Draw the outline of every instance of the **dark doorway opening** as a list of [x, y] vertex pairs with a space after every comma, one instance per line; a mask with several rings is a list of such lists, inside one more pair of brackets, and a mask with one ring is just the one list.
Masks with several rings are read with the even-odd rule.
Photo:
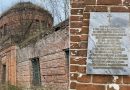
[[38, 86], [41, 85], [41, 80], [40, 67], [39, 58], [32, 58], [31, 63], [32, 61], [32, 75], [33, 73], [32, 83], [34, 86]]
[[2, 83], [5, 84], [6, 80], [6, 65], [2, 65]]

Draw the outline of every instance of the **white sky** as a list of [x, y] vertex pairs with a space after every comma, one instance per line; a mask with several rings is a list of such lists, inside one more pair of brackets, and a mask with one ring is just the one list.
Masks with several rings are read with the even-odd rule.
[[64, 1], [65, 2], [68, 2], [70, 0], [0, 0], [0, 14], [1, 14], [5, 11], [7, 10], [18, 2], [22, 1], [23, 3], [23, 1], [26, 2], [30, 1], [35, 4], [40, 6], [48, 10], [54, 17], [54, 25], [55, 25], [64, 20], [65, 20], [66, 16], [65, 13], [65, 9], [67, 13], [70, 12], [68, 10], [68, 6], [66, 9], [64, 7], [69, 5], [65, 5]]

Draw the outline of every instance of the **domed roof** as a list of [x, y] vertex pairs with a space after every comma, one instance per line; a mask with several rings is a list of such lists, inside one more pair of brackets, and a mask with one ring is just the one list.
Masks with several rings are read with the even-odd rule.
[[6, 29], [7, 34], [1, 37], [6, 38], [1, 40], [3, 41], [0, 41], [0, 43], [6, 42], [6, 39], [8, 39], [10, 40], [11, 37], [11, 43], [18, 44], [19, 44], [25, 41], [28, 42], [35, 40], [35, 38], [40, 37], [39, 35], [41, 34], [43, 35], [47, 33], [45, 32], [50, 32], [52, 28], [53, 24], [53, 18], [51, 14], [46, 10], [41, 7], [31, 3], [32, 2], [22, 2], [18, 3], [12, 7], [4, 13], [2, 15], [0, 18], [0, 27], [2, 27], [0, 34], [1, 32], [3, 35], [4, 30]]
[[53, 16], [49, 13], [50, 12], [41, 7], [30, 2], [21, 2], [16, 4], [8, 10], [2, 14], [0, 18], [2, 18], [2, 17], [7, 15], [9, 13], [15, 11], [21, 11], [29, 9], [30, 10], [36, 10], [42, 13], [43, 13], [43, 12], [47, 14], [51, 17]]

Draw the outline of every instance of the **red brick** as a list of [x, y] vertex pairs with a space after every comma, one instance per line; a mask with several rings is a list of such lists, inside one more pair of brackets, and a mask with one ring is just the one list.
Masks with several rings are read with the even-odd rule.
[[70, 60], [70, 64], [77, 64], [82, 65], [86, 65], [86, 58], [80, 58], [76, 59], [78, 58], [72, 58], [71, 56]]
[[89, 28], [87, 27], [82, 27], [81, 34], [88, 34], [89, 32]]
[[70, 34], [73, 35], [80, 35], [81, 34], [81, 30], [77, 29], [70, 29]]
[[97, 4], [100, 5], [120, 5], [122, 3], [121, 0], [97, 0]]
[[93, 79], [92, 82], [95, 83], [102, 83], [102, 84], [114, 82], [113, 81], [112, 82], [113, 78], [112, 76], [107, 76], [97, 75], [93, 75]]
[[71, 56], [79, 56], [86, 57], [87, 55], [87, 51], [85, 50], [71, 50], [70, 53], [71, 51]]
[[71, 22], [70, 25], [71, 28], [81, 28], [82, 26], [82, 22]]
[[51, 68], [45, 69], [41, 69], [41, 74], [44, 75], [55, 75], [59, 74], [59, 75], [63, 74], [67, 74], [66, 73], [65, 67], [58, 67], [56, 68]]
[[46, 83], [52, 83], [50, 82], [59, 83], [65, 83], [67, 80], [67, 76], [63, 75], [53, 76], [49, 75], [51, 76], [43, 76], [42, 78], [45, 83], [46, 80]]
[[74, 73], [75, 74], [70, 74], [70, 79], [73, 80], [77, 80], [78, 74]]
[[81, 16], [71, 16], [70, 19], [72, 21], [82, 21], [83, 19], [83, 17]]
[[130, 0], [125, 0], [123, 3], [123, 5], [128, 6], [130, 5]]
[[96, 0], [84, 0], [84, 3], [87, 5], [95, 5], [96, 4]]
[[86, 73], [86, 67], [80, 66], [78, 68], [78, 72], [82, 73]]
[[87, 83], [91, 82], [91, 75], [82, 75], [82, 76], [77, 78], [77, 81], [80, 82]]
[[83, 19], [89, 19], [90, 17], [90, 13], [84, 13], [83, 15]]
[[76, 86], [76, 90], [105, 90], [105, 86], [103, 85], [99, 85], [87, 84], [77, 84]]
[[81, 41], [79, 36], [71, 36], [70, 39], [71, 42], [80, 42]]
[[[108, 5], [109, 5], [112, 7], [110, 8], [111, 12], [130, 12], [130, 9], [128, 9], [123, 6], [118, 6], [121, 5], [121, 0], [97, 0], [97, 4], [99, 5], [94, 5], [96, 4], [95, 0], [84, 0], [85, 4], [86, 5], [83, 13], [80, 13], [80, 15], [83, 15], [81, 29], [82, 27], [81, 32], [77, 32], [79, 31], [77, 30], [70, 31], [72, 35], [81, 35], [80, 39], [77, 43], [70, 47], [73, 49], [77, 49], [72, 52], [77, 55], [73, 55], [74, 57], [72, 58], [71, 56], [70, 64], [73, 64], [86, 65], [86, 59], [85, 57], [82, 61], [81, 58], [75, 60], [75, 56], [78, 56], [87, 57], [87, 50], [81, 51], [83, 50], [76, 50], [79, 49], [86, 49], [87, 47], [87, 36], [84, 35], [89, 33], [89, 22], [88, 23], [87, 20], [89, 21], [90, 16], [90, 13], [88, 12], [108, 12]], [[77, 79], [78, 82], [87, 83], [85, 84], [77, 84], [75, 89], [78, 90], [106, 90], [105, 85], [93, 85], [96, 83], [102, 84], [106, 84], [113, 83], [113, 76], [107, 75], [93, 75], [92, 85], [89, 81], [91, 79], [88, 75], [84, 75], [80, 77], [77, 76], [77, 74], [72, 78], [75, 80]], [[119, 84], [120, 84], [120, 90], [130, 90], [130, 86], [128, 86], [127, 84], [130, 84], [129, 76], [119, 76], [119, 78], [116, 83]], [[81, 73], [86, 73], [86, 67], [84, 66], [78, 66], [75, 71], [77, 71]], [[72, 4], [73, 7], [76, 8], [82, 8], [85, 6], [83, 5], [78, 3], [78, 2], [78, 0], [77, 1], [77, 3]], [[80, 16], [74, 16], [76, 17], [71, 17], [71, 20], [76, 21], [81, 21], [77, 18]], [[124, 4], [128, 6], [130, 2], [130, 0], [126, 0], [125, 0]], [[71, 10], [74, 11], [70, 13], [77, 15], [78, 11], [78, 9], [77, 10], [77, 11]], [[114, 90], [114, 88], [108, 88], [107, 86], [107, 90]], [[126, 86], [121, 85], [122, 84], [123, 82]], [[128, 3], [126, 2], [128, 1]], [[76, 26], [75, 28], [77, 28]], [[83, 6], [80, 6], [81, 5]]]
[[[93, 79], [92, 82], [95, 83], [103, 83], [101, 84], [113, 83], [113, 81], [114, 77], [109, 75], [101, 76], [103, 75], [93, 75]], [[122, 82], [122, 76], [118, 76], [120, 77], [117, 79], [116, 83], [121, 84]]]
[[118, 76], [118, 79], [116, 81], [117, 84], [122, 84], [122, 82], [123, 76]]
[[88, 39], [88, 35], [81, 35], [80, 40], [83, 41], [87, 41]]
[[78, 56], [86, 57], [87, 55], [87, 50], [79, 50], [78, 52]]
[[70, 58], [70, 64], [77, 64], [77, 62], [74, 58]]
[[71, 4], [71, 8], [82, 8], [86, 5], [84, 3], [80, 2], [78, 3], [73, 3]]
[[70, 48], [73, 49], [87, 49], [87, 45], [88, 45], [87, 41], [83, 41], [79, 43], [70, 43]]
[[129, 7], [128, 9], [124, 7], [111, 7], [111, 10], [110, 8], [111, 12], [129, 12], [130, 11]]
[[76, 72], [78, 70], [78, 66], [70, 65], [70, 72]]
[[84, 13], [85, 12], [107, 12], [108, 11], [107, 6], [86, 6]]
[[76, 83], [75, 82], [71, 82], [70, 85], [70, 89], [75, 89], [76, 87]]
[[70, 48], [73, 49], [79, 49], [80, 48], [78, 43], [70, 43]]
[[[39, 65], [43, 66], [41, 67], [45, 69], [49, 68], [53, 68], [65, 66], [66, 64], [62, 59], [61, 61], [61, 57], [60, 59], [53, 60], [45, 62], [41, 62], [41, 64]], [[55, 64], [56, 63], [58, 64]]]
[[73, 35], [79, 35], [84, 34], [88, 34], [89, 30], [89, 28], [87, 27], [83, 27], [80, 29], [70, 29], [70, 34]]
[[89, 20], [83, 20], [82, 24], [83, 22], [83, 26], [89, 26]]
[[70, 50], [70, 55], [73, 56], [78, 56], [78, 51], [76, 50]]
[[82, 3], [85, 1], [83, 0], [70, 0], [72, 4], [73, 3], [80, 3], [78, 2]]
[[109, 88], [111, 87], [107, 86], [107, 90], [115, 90], [113, 87]]
[[80, 49], [87, 49], [88, 44], [87, 41], [83, 41], [79, 43]]
[[130, 76], [123, 76], [123, 83], [128, 84], [130, 84]]
[[120, 86], [120, 90], [130, 90], [130, 86], [122, 85]]
[[[49, 38], [44, 38], [43, 43], [51, 42], [48, 44], [43, 45], [38, 42], [37, 41], [38, 48], [35, 48], [35, 50], [37, 53], [36, 57], [40, 55], [39, 59], [41, 72], [41, 78], [42, 80], [44, 83], [53, 82], [59, 83], [59, 86], [61, 86], [61, 83], [67, 84], [68, 79], [67, 75], [68, 73], [66, 69], [68, 69], [66, 65], [66, 60], [63, 49], [67, 48], [69, 44], [68, 43], [69, 40], [68, 33], [65, 27], [64, 26], [64, 30], [58, 30], [58, 31], [53, 33], [53, 34], [48, 35]], [[24, 33], [28, 30], [24, 30], [28, 28], [22, 28], [20, 27], [24, 27], [23, 24], [24, 21], [24, 24], [34, 20], [34, 22], [32, 22], [33, 30], [32, 27], [30, 28], [30, 32], [26, 33], [25, 37], [26, 38], [21, 38], [23, 37], [23, 35], [18, 37], [22, 39], [23, 39], [23, 41], [19, 43], [21, 43], [25, 40], [31, 36], [34, 36], [30, 33], [34, 32], [36, 35], [36, 32], [40, 25], [39, 23], [39, 26], [33, 24], [35, 24], [36, 24], [36, 20], [45, 22], [47, 23], [42, 23], [44, 28], [49, 22], [50, 27], [46, 28], [47, 29], [52, 28], [53, 22], [53, 18], [50, 13], [48, 13], [45, 9], [45, 11], [41, 9], [31, 7], [31, 11], [29, 6], [24, 3], [26, 9], [27, 10], [21, 11], [25, 13], [22, 13], [17, 10], [21, 9], [21, 4], [22, 4], [21, 2], [18, 6], [20, 5], [20, 7], [14, 7], [14, 10], [9, 11], [8, 10], [6, 14], [2, 14], [5, 16], [0, 17], [0, 25], [3, 24], [7, 23], [7, 27], [11, 29], [9, 30], [11, 31], [17, 35], [17, 33]], [[33, 79], [32, 78], [30, 75], [30, 71], [33, 69], [28, 67], [30, 67], [31, 60], [26, 60], [22, 61], [22, 59], [28, 58], [27, 57], [32, 55], [34, 51], [34, 47], [30, 48], [30, 49], [26, 47], [28, 45], [25, 45], [25, 46], [23, 51], [23, 48], [19, 48], [19, 53], [18, 52], [17, 55], [19, 56], [19, 54], [23, 57], [19, 57], [17, 58], [17, 70], [18, 72], [16, 72], [16, 48], [15, 46], [9, 48], [14, 49], [12, 52], [12, 50], [5, 53], [3, 54], [7, 55], [7, 61], [6, 59], [7, 65], [7, 72], [9, 73], [6, 73], [8, 78], [7, 79], [7, 84], [9, 81], [9, 84], [14, 85], [16, 85], [17, 78], [19, 83], [21, 82], [26, 85], [24, 86], [30, 88], [30, 86], [29, 84], [33, 82], [29, 79]], [[46, 80], [43, 80], [45, 78], [42, 76], [46, 76]], [[58, 42], [56, 41], [60, 38], [59, 37], [62, 39], [58, 41]], [[8, 42], [9, 46], [13, 44], [9, 43]], [[32, 7], [31, 3], [28, 3], [30, 7], [30, 4]], [[32, 58], [36, 56], [33, 56], [29, 58]], [[62, 86], [65, 87], [67, 87], [67, 85]], [[26, 35], [31, 35], [29, 36], [26, 37]], [[28, 41], [26, 44], [30, 44], [29, 43]], [[42, 62], [44, 62], [43, 65], [42, 64], [41, 66]], [[31, 46], [33, 44], [31, 43], [30, 43]], [[58, 90], [62, 90], [64, 89], [60, 89]], [[17, 40], [13, 40], [16, 41], [17, 43]], [[32, 14], [35, 13], [35, 15]], [[24, 31], [20, 32], [22, 30]], [[18, 39], [17, 36], [16, 39]], [[38, 41], [40, 39], [39, 37]], [[31, 51], [30, 52], [26, 52], [29, 51]], [[56, 52], [58, 53], [53, 53]], [[54, 61], [57, 60], [59, 61]], [[26, 16], [25, 14], [26, 12]], [[54, 39], [55, 37], [55, 41]]]
[[83, 9], [71, 9], [71, 15], [82, 15], [83, 13]]

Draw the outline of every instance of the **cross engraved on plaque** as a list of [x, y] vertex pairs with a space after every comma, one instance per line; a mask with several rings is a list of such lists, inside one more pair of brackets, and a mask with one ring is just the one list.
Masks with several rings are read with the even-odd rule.
[[108, 14], [108, 17], [107, 15], [109, 23], [111, 23], [111, 16], [112, 18], [111, 14]]
[[[91, 12], [90, 15], [89, 34], [88, 42], [87, 65], [87, 71], [86, 69], [87, 74], [95, 74], [112, 75], [130, 75], [130, 13], [120, 13], [114, 12], [110, 13], [106, 12]], [[95, 17], [97, 18], [92, 18]]]

